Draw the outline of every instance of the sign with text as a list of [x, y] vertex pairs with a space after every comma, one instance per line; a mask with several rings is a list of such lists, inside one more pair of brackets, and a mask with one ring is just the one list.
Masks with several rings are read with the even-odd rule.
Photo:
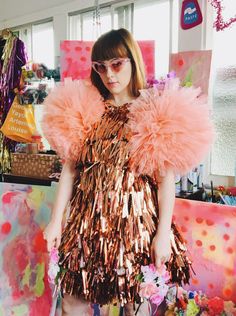
[[181, 15], [181, 25], [182, 29], [189, 29], [194, 27], [202, 23], [202, 15], [200, 7], [197, 0], [184, 0], [182, 4]]

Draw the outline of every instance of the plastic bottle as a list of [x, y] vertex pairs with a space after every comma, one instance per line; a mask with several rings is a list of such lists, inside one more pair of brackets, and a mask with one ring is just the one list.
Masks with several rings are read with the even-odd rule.
[[180, 193], [181, 189], [181, 177], [178, 175], [176, 175], [175, 180], [175, 193], [178, 194]]
[[188, 179], [187, 175], [185, 175], [181, 177], [181, 191], [186, 192], [187, 192], [188, 188]]
[[203, 164], [200, 164], [199, 167], [198, 182], [198, 188], [202, 188], [203, 182], [203, 168], [204, 168]]

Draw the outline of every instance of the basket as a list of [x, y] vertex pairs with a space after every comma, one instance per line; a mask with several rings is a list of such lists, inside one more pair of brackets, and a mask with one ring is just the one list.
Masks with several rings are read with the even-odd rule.
[[59, 158], [57, 155], [43, 154], [34, 154], [16, 153], [12, 153], [11, 156], [11, 174], [26, 177], [36, 178], [43, 179], [48, 179], [49, 175], [55, 171], [56, 164], [58, 163]]

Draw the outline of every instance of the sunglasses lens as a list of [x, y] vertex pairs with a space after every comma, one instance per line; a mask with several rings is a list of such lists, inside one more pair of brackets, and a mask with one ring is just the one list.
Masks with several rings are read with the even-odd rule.
[[118, 60], [116, 61], [115, 61], [111, 63], [111, 67], [113, 72], [119, 72], [122, 68], [125, 62], [124, 60]]
[[105, 65], [101, 63], [100, 65], [100, 63], [96, 63], [95, 65], [94, 63], [94, 67], [95, 71], [101, 74], [102, 74], [106, 72], [106, 66]]
[[113, 60], [110, 62], [93, 62], [92, 66], [95, 71], [100, 74], [103, 74], [107, 72], [108, 66], [112, 71], [113, 72], [118, 73], [122, 69], [124, 65], [129, 59], [115, 59], [117, 60]]

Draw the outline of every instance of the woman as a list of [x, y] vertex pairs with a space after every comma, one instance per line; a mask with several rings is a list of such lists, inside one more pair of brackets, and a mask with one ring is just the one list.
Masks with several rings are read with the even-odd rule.
[[[126, 29], [111, 30], [99, 38], [93, 46], [92, 57], [91, 83], [84, 81], [65, 82], [64, 86], [54, 90], [47, 99], [43, 125], [44, 133], [53, 147], [65, 159], [51, 220], [45, 231], [49, 251], [54, 246], [59, 247], [60, 265], [63, 270], [60, 276], [61, 288], [63, 295], [63, 315], [87, 315], [89, 302], [103, 305], [119, 301], [125, 308], [125, 315], [134, 315], [133, 303], [138, 299], [139, 284], [136, 279], [141, 266], [154, 262], [157, 269], [165, 262], [171, 273], [171, 281], [179, 283], [187, 283], [190, 276], [190, 262], [186, 256], [184, 243], [172, 220], [175, 195], [175, 173], [186, 172], [199, 163], [207, 151], [212, 139], [212, 130], [205, 105], [199, 96], [199, 90], [188, 88], [190, 90], [181, 89], [171, 82], [161, 96], [157, 89], [145, 90], [146, 83], [144, 67], [139, 47]], [[70, 211], [65, 228], [61, 234], [63, 213], [70, 200]], [[181, 106], [174, 114], [176, 105]], [[202, 117], [202, 109], [207, 113]]]

